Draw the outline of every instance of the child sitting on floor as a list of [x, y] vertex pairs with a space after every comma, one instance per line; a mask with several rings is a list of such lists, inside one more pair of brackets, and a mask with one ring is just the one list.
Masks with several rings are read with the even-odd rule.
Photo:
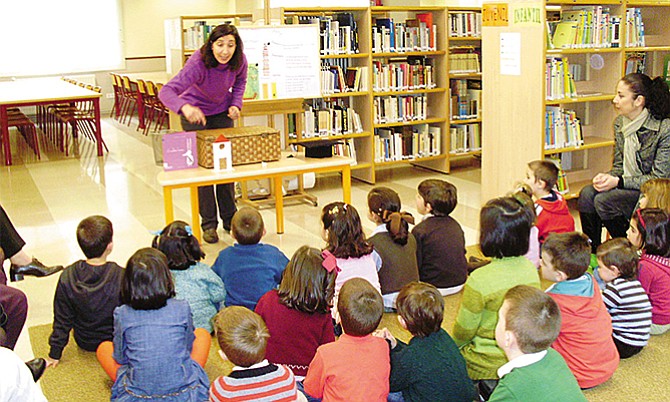
[[652, 307], [647, 294], [638, 280], [638, 256], [630, 241], [624, 238], [614, 238], [600, 245], [597, 250], [598, 271], [602, 280], [607, 284], [603, 294], [603, 299], [612, 319], [613, 333], [613, 339], [621, 359], [627, 358], [639, 353], [647, 343], [650, 336], [650, 330], [652, 315]]
[[168, 260], [168, 264], [174, 280], [177, 299], [188, 301], [193, 315], [194, 324], [196, 328], [205, 328], [210, 334], [213, 330], [211, 320], [218, 311], [220, 303], [224, 301], [225, 293], [222, 279], [207, 265], [199, 261], [205, 257], [198, 241], [192, 234], [191, 227], [183, 221], [174, 221], [163, 229], [153, 240], [152, 246], [165, 254]]
[[281, 279], [281, 275], [289, 260], [282, 251], [272, 245], [260, 243], [261, 239], [266, 233], [262, 216], [255, 208], [245, 207], [238, 210], [232, 218], [231, 235], [236, 242], [233, 246], [223, 249], [219, 254], [212, 268], [223, 281], [226, 292], [225, 306], [240, 305], [246, 307], [253, 311], [259, 299], [268, 291], [277, 287]]
[[504, 351], [509, 361], [498, 369], [500, 380], [488, 401], [533, 401], [537, 402], [564, 401], [587, 401], [562, 356], [550, 347], [558, 335], [561, 327], [561, 314], [558, 306], [552, 298], [537, 288], [523, 285], [512, 287], [505, 295], [503, 304], [498, 313], [498, 321], [495, 331], [496, 342]]
[[212, 384], [210, 390], [210, 401], [236, 401], [241, 400], [286, 401], [305, 400], [304, 395], [297, 391], [295, 379], [290, 369], [283, 365], [276, 365], [268, 362], [265, 358], [265, 353], [268, 339], [270, 335], [261, 317], [257, 314], [242, 306], [230, 306], [220, 311], [215, 318], [216, 335], [220, 348], [219, 353], [222, 359], [227, 360], [236, 365], [228, 376], [219, 376]]
[[320, 346], [309, 367], [304, 383], [304, 389], [310, 397], [321, 398], [324, 402], [335, 401], [351, 401], [386, 402], [389, 391], [389, 376], [390, 368], [388, 343], [382, 339], [371, 335], [377, 329], [383, 314], [383, 304], [381, 294], [364, 278], [351, 278], [342, 286], [337, 306], [344, 333], [337, 341]]
[[572, 231], [571, 233], [553, 233], [549, 235], [542, 248], [541, 269], [543, 278], [555, 283], [545, 291], [559, 304], [562, 318], [561, 330], [552, 347], [562, 355], [582, 389], [594, 387], [608, 380], [617, 368], [619, 361], [619, 357], [612, 338], [612, 323], [594, 278], [586, 272], [589, 265], [591, 247], [587, 236]]
[[69, 340], [70, 330], [73, 330], [75, 341], [79, 347], [87, 351], [95, 352], [101, 342], [113, 339], [113, 315], [115, 308], [121, 304], [120, 292], [123, 270], [117, 263], [106, 260], [113, 248], [113, 225], [106, 217], [97, 215], [85, 218], [78, 224], [76, 232], [78, 243], [87, 260], [80, 260], [67, 267], [60, 276], [54, 297], [53, 307], [54, 311], [53, 331], [49, 339], [50, 350], [47, 362], [49, 366], [56, 367], [61, 359], [62, 353]]
[[414, 282], [405, 285], [400, 291], [396, 302], [400, 326], [408, 331], [414, 336], [407, 344], [396, 340], [386, 328], [374, 334], [389, 340], [391, 348], [390, 401], [433, 401], [444, 400], [447, 395], [450, 401], [472, 402], [475, 396], [473, 384], [468, 376], [465, 362], [452, 338], [441, 326], [444, 312], [444, 299], [434, 286], [426, 283]]
[[392, 189], [385, 187], [375, 187], [368, 194], [367, 198], [369, 211], [368, 218], [377, 226], [368, 240], [372, 245], [381, 258], [382, 265], [378, 273], [385, 308], [395, 308], [395, 300], [400, 289], [406, 284], [419, 279], [416, 256], [416, 241], [414, 237], [409, 231], [409, 224], [414, 224], [414, 218], [409, 214], [401, 211], [401, 202], [397, 193]]
[[337, 272], [335, 257], [327, 251], [322, 252], [317, 249], [302, 245], [294, 254], [285, 269], [278, 289], [271, 290], [261, 297], [256, 307], [256, 311], [263, 319], [270, 333], [270, 337], [267, 343], [266, 357], [271, 363], [287, 365], [294, 373], [297, 379], [302, 380], [306, 374], [309, 365], [320, 345], [335, 341], [334, 329], [330, 311]]

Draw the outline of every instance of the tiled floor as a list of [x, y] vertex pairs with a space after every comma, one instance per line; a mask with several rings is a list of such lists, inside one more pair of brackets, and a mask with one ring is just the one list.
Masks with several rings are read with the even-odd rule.
[[[155, 178], [161, 168], [155, 165], [151, 145], [151, 139], [112, 120], [106, 118], [103, 122], [103, 135], [111, 152], [96, 158], [94, 144], [84, 139], [73, 145], [69, 157], [44, 144], [42, 160], [36, 160], [21, 138], [11, 134], [15, 166], [0, 168], [0, 202], [27, 243], [25, 250], [48, 264], [69, 264], [83, 257], [75, 239], [75, 229], [80, 220], [92, 214], [106, 215], [114, 224], [114, 250], [110, 258], [123, 266], [132, 253], [139, 248], [149, 246], [152, 238], [151, 232], [164, 227], [162, 192]], [[478, 213], [480, 205], [479, 168], [457, 169], [449, 176], [407, 166], [377, 172], [378, 185], [390, 186], [398, 192], [407, 210], [417, 216], [414, 201], [416, 187], [421, 180], [433, 177], [445, 179], [455, 184], [459, 193], [459, 205], [452, 215], [463, 225], [467, 244], [476, 244], [478, 235]], [[285, 207], [285, 234], [275, 234], [274, 210], [268, 207], [262, 210], [268, 233], [263, 241], [279, 246], [289, 257], [301, 244], [322, 247], [319, 219], [320, 208], [301, 203]], [[29, 277], [15, 285], [28, 295], [30, 314], [16, 350], [24, 360], [32, 357], [27, 327], [52, 322], [52, 300], [58, 275], [40, 279]], [[341, 198], [340, 179], [334, 176], [318, 176], [313, 193], [318, 196], [320, 207]], [[373, 224], [365, 219], [366, 195], [372, 186], [353, 180], [352, 203], [361, 213], [366, 231], [371, 232]], [[175, 192], [176, 218], [188, 221], [189, 201], [187, 190]], [[206, 262], [211, 264], [220, 250], [232, 242], [228, 235], [222, 234], [221, 241], [215, 245], [205, 244]]]

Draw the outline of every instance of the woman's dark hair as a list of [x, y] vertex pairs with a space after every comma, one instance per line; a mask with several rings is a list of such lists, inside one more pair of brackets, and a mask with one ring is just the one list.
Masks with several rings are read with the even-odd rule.
[[325, 206], [322, 211], [321, 219], [324, 229], [327, 230], [327, 244], [326, 248], [338, 258], [358, 258], [370, 254], [373, 250], [373, 246], [367, 242], [363, 231], [359, 214], [353, 206], [342, 202], [334, 202]]
[[641, 236], [642, 244], [642, 248], [646, 254], [655, 255], [663, 257], [670, 257], [670, 224], [668, 221], [668, 216], [663, 209], [657, 208], [646, 208], [636, 211], [633, 215], [631, 219], [637, 223], [638, 230]]
[[381, 221], [386, 224], [386, 228], [393, 241], [398, 244], [403, 245], [407, 244], [409, 231], [409, 222], [403, 217], [412, 215], [405, 213], [401, 214], [401, 202], [398, 194], [393, 190], [387, 187], [374, 187], [368, 194], [367, 199], [370, 212], [378, 216]]
[[153, 248], [142, 248], [134, 253], [128, 261], [124, 273], [121, 286], [121, 302], [137, 310], [151, 310], [163, 308], [169, 299], [175, 296], [175, 290], [172, 275], [168, 268], [167, 259], [163, 253]]
[[213, 44], [220, 38], [231, 34], [234, 37], [236, 45], [236, 49], [228, 64], [231, 71], [235, 71], [242, 65], [244, 46], [241, 38], [236, 27], [232, 24], [224, 23], [214, 28], [208, 39], [200, 49], [203, 62], [208, 69], [217, 67], [220, 63], [216, 59], [213, 53], [212, 48]]
[[167, 257], [169, 270], [185, 270], [206, 256], [202, 250], [198, 241], [192, 234], [190, 226], [186, 222], [177, 220], [169, 224], [161, 231], [160, 235], [155, 236], [152, 242], [152, 247], [158, 249]]
[[621, 80], [628, 85], [631, 91], [637, 96], [643, 96], [645, 101], [645, 106], [651, 115], [658, 120], [670, 117], [670, 93], [669, 88], [665, 81], [660, 76], [652, 79], [645, 74], [637, 73], [632, 73], [624, 76]]
[[516, 199], [508, 196], [493, 199], [487, 202], [480, 212], [480, 246], [483, 254], [488, 257], [500, 258], [525, 255], [528, 251], [530, 231], [532, 224], [532, 218], [523, 204]]
[[301, 246], [294, 254], [283, 272], [278, 291], [280, 302], [290, 308], [307, 313], [328, 314], [334, 294], [335, 281], [337, 274], [335, 268], [330, 272], [322, 266], [324, 259], [320, 250], [307, 246]]

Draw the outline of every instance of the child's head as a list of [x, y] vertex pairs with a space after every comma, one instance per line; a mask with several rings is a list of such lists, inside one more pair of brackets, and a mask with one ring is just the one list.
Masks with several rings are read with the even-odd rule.
[[550, 192], [555, 185], [558, 179], [558, 174], [559, 172], [557, 167], [553, 162], [545, 160], [536, 160], [529, 163], [526, 175], [525, 183], [531, 187], [534, 195], [545, 195]]
[[372, 245], [367, 242], [364, 234], [359, 215], [355, 208], [351, 205], [341, 202], [333, 202], [323, 207], [321, 218], [322, 226], [322, 237], [327, 243], [327, 249], [331, 252], [338, 258], [357, 258], [371, 253], [373, 249]]
[[264, 222], [260, 213], [255, 209], [251, 207], [242, 207], [234, 215], [231, 222], [231, 235], [239, 244], [248, 245], [257, 244], [265, 234]]
[[431, 284], [420, 282], [411, 282], [406, 285], [400, 290], [396, 300], [396, 306], [401, 324], [405, 328], [414, 336], [425, 337], [440, 330], [443, 319], [444, 307], [444, 302], [443, 298], [437, 289]]
[[340, 291], [338, 298], [337, 308], [339, 313], [343, 330], [348, 335], [360, 337], [368, 335], [377, 329], [382, 317], [383, 311], [383, 302], [381, 294], [366, 280], [362, 278], [352, 278], [345, 282]]
[[500, 258], [525, 255], [528, 251], [530, 231], [533, 221], [525, 206], [513, 197], [500, 197], [488, 201], [480, 211], [480, 246], [483, 254], [488, 257]]
[[502, 305], [498, 312], [498, 320], [495, 330], [495, 340], [508, 356], [519, 353], [528, 354], [540, 352], [549, 348], [559, 334], [561, 323], [560, 309], [555, 301], [551, 297], [541, 290], [527, 285], [518, 285], [508, 290], [505, 295]]
[[599, 269], [598, 273], [602, 280], [606, 282], [610, 282], [619, 277], [628, 280], [637, 279], [639, 257], [633, 246], [629, 240], [625, 238], [613, 238], [600, 245], [596, 252]]
[[421, 182], [418, 187], [418, 192], [416, 200], [417, 206], [417, 210], [423, 215], [430, 213], [436, 216], [448, 216], [455, 208], [457, 204], [457, 190], [455, 186], [447, 181], [436, 179], [429, 179]]
[[670, 254], [670, 225], [668, 221], [668, 216], [661, 208], [647, 208], [636, 210], [631, 218], [630, 226], [627, 232], [627, 238], [636, 248], [641, 249], [648, 254], [666, 257]]
[[542, 276], [546, 279], [553, 282], [559, 282], [578, 278], [585, 273], [590, 263], [591, 248], [588, 237], [582, 233], [574, 232], [567, 233], [550, 233], [542, 247], [541, 256], [541, 262]]
[[397, 193], [393, 190], [387, 187], [375, 187], [369, 192], [367, 197], [369, 212], [369, 219], [378, 224], [386, 223], [386, 228], [394, 242], [403, 245], [407, 244], [407, 240], [409, 232], [409, 223], [414, 223], [414, 218], [409, 214], [405, 212], [401, 212], [401, 202]]
[[193, 236], [191, 227], [185, 221], [174, 221], [166, 226], [152, 241], [152, 247], [157, 249], [164, 253], [168, 261], [168, 265], [171, 270], [185, 270], [206, 256], [203, 252], [197, 239]]
[[269, 332], [261, 316], [245, 307], [239, 306], [229, 306], [218, 312], [214, 319], [214, 323], [217, 341], [224, 355], [223, 357], [237, 366], [244, 367], [249, 367], [264, 360], [266, 351], [267, 341], [270, 336]]
[[640, 189], [642, 194], [639, 204], [640, 208], [659, 208], [663, 209], [670, 214], [670, 179], [664, 178], [654, 178], [643, 183]]
[[137, 310], [149, 310], [158, 309], [164, 307], [169, 299], [175, 296], [175, 289], [172, 277], [168, 267], [167, 259], [161, 251], [153, 248], [142, 248], [135, 252], [128, 261], [123, 276], [121, 290], [121, 297], [122, 303], [128, 305]]
[[329, 268], [324, 267], [324, 257], [320, 250], [307, 246], [301, 246], [294, 254], [283, 272], [278, 291], [280, 302], [288, 307], [310, 314], [314, 313], [327, 314], [333, 298], [337, 272], [335, 267]]
[[524, 185], [523, 186], [509, 195], [513, 198], [523, 206], [528, 216], [529, 221], [532, 222], [531, 227], [536, 223], [537, 217], [534, 202], [532, 198], [532, 192], [530, 191], [528, 186]]
[[113, 231], [112, 223], [105, 216], [95, 215], [84, 219], [78, 224], [76, 232], [78, 243], [85, 256], [89, 259], [102, 257], [105, 252], [109, 253], [111, 250]]

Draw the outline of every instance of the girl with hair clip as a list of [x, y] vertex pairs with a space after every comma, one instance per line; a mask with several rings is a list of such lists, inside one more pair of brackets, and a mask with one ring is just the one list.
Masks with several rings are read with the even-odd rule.
[[338, 269], [335, 257], [327, 250], [322, 251], [308, 246], [302, 246], [294, 254], [284, 270], [279, 288], [271, 290], [261, 297], [255, 310], [264, 320], [270, 333], [266, 351], [266, 358], [272, 363], [285, 365], [291, 368], [299, 382], [303, 379], [318, 347], [323, 344], [335, 341], [333, 324], [330, 312]]
[[207, 265], [199, 261], [206, 257], [197, 239], [193, 236], [191, 227], [185, 221], [174, 221], [166, 226], [152, 241], [152, 247], [161, 251], [167, 257], [168, 263], [175, 285], [176, 299], [188, 301], [193, 315], [194, 324], [196, 328], [203, 328], [212, 334], [213, 328], [211, 320], [216, 314], [226, 295], [222, 279]]
[[395, 309], [395, 301], [401, 288], [408, 283], [419, 280], [418, 266], [416, 255], [417, 244], [415, 238], [409, 231], [409, 224], [414, 224], [414, 219], [411, 214], [401, 211], [401, 202], [397, 193], [392, 189], [385, 187], [375, 187], [367, 195], [368, 207], [368, 219], [377, 225], [372, 234], [368, 239], [381, 258], [381, 267], [378, 273], [385, 310]]
[[[239, 118], [247, 79], [247, 61], [244, 54], [242, 41], [235, 25], [223, 24], [214, 28], [204, 45], [193, 53], [184, 66], [160, 91], [159, 98], [170, 110], [181, 115], [181, 125], [183, 130], [188, 131], [233, 127], [233, 121]], [[216, 185], [216, 193], [211, 185], [198, 188], [200, 214], [202, 218], [203, 240], [209, 243], [218, 243], [217, 227], [217, 206], [224, 230], [230, 231], [231, 220], [236, 211], [234, 183]]]
[[666, 213], [670, 214], [670, 179], [664, 178], [658, 178], [656, 179], [652, 179], [644, 183], [641, 187], [641, 197], [639, 201], [639, 208], [643, 209], [646, 208], [662, 208]]
[[652, 178], [670, 178], [670, 94], [668, 86], [661, 77], [651, 78], [645, 74], [633, 73], [623, 77], [618, 83], [613, 103], [619, 115], [614, 122], [614, 133], [615, 145], [612, 169], [606, 173], [598, 173], [593, 179], [591, 184], [582, 189], [578, 202], [582, 230], [591, 240], [593, 254], [600, 243], [603, 223], [612, 237], [625, 237], [629, 221], [638, 202], [641, 186]]
[[[342, 202], [333, 202], [323, 207], [321, 216], [322, 230], [322, 237], [326, 244], [325, 249], [334, 255], [339, 269], [335, 284], [335, 289], [333, 301], [333, 305], [336, 306], [340, 289], [347, 280], [357, 277], [367, 280], [375, 289], [381, 293], [378, 271], [381, 266], [381, 260], [369, 242], [365, 238], [359, 214], [353, 206]], [[332, 317], [339, 323], [339, 317], [336, 309], [332, 309]]]
[[642, 253], [640, 257], [638, 279], [647, 294], [652, 305], [652, 316], [651, 335], [657, 335], [662, 334], [670, 330], [670, 227], [667, 214], [661, 209], [656, 208], [639, 209], [633, 214], [627, 234], [628, 240]]
[[188, 302], [175, 299], [174, 286], [165, 255], [157, 249], [143, 248], [134, 253], [128, 261], [122, 281], [121, 292], [122, 305], [114, 310], [114, 342], [105, 341], [99, 345], [96, 355], [103, 368], [113, 381], [111, 401], [142, 401], [146, 400], [177, 401], [208, 400], [209, 380], [203, 368], [207, 359], [211, 342], [211, 335], [202, 328], [194, 329]]
[[[525, 206], [514, 198], [509, 196], [489, 200], [480, 211], [480, 246], [483, 254], [492, 259], [490, 263], [472, 272], [465, 283], [460, 307], [451, 334], [466, 361], [470, 378], [488, 385], [489, 381], [498, 378], [497, 369], [508, 360], [496, 343], [494, 331], [498, 320], [498, 310], [503, 302], [503, 297], [508, 290], [517, 285], [527, 285], [540, 288], [540, 281], [537, 268], [524, 256], [528, 251], [530, 231], [533, 221]], [[481, 392], [485, 392], [486, 386], [482, 387]]]
[[537, 218], [535, 209], [535, 205], [532, 198], [532, 191], [528, 185], [522, 182], [517, 189], [509, 195], [517, 200], [525, 209], [529, 220], [531, 220], [532, 224], [530, 231], [528, 252], [525, 255], [538, 269], [540, 265], [540, 254], [539, 231], [536, 225], [535, 227]]

